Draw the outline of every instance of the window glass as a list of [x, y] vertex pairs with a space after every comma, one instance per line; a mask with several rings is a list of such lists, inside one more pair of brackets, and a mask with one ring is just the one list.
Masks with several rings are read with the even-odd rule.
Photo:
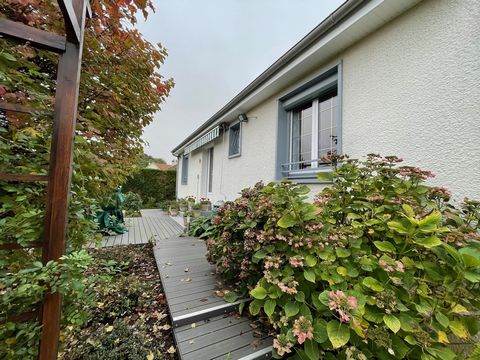
[[188, 155], [184, 155], [182, 158], [182, 164], [181, 181], [182, 185], [187, 185], [188, 181], [188, 165], [189, 161]]
[[229, 127], [229, 156], [241, 155], [240, 154], [240, 143], [241, 123], [239, 122]]
[[324, 100], [320, 101], [319, 106], [318, 140], [318, 158], [321, 158], [331, 154], [337, 151], [337, 145], [338, 141], [337, 136], [337, 94]]
[[312, 152], [312, 107], [311, 105], [292, 112], [292, 133], [291, 146], [292, 162], [302, 162], [293, 166], [295, 167], [293, 168], [300, 169], [312, 166], [309, 160], [312, 160], [311, 154]]

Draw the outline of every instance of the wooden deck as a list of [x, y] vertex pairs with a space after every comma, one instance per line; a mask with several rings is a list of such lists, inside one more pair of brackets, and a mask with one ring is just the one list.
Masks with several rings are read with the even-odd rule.
[[183, 227], [174, 219], [164, 214], [159, 210], [142, 210], [142, 217], [125, 219], [129, 231], [122, 235], [105, 237], [102, 246], [113, 246], [153, 242], [155, 256], [172, 321], [178, 356], [182, 360], [217, 360], [221, 359], [240, 360], [271, 359], [272, 339], [247, 317], [241, 316], [236, 312], [239, 304], [248, 300], [240, 300], [232, 304], [225, 302], [223, 298], [216, 295], [216, 291], [226, 288], [215, 272], [215, 266], [208, 263], [205, 257], [206, 249], [204, 241], [196, 238], [183, 236]]
[[180, 359], [184, 360], [237, 359], [270, 359], [272, 338], [258, 330], [249, 318], [240, 316], [235, 312], [242, 300], [232, 304], [225, 302], [222, 297], [216, 296], [215, 291], [226, 288], [215, 273], [215, 267], [207, 262], [205, 257], [206, 249], [204, 241], [193, 237], [173, 236], [159, 240], [154, 251], [162, 282], [168, 303], [174, 329], [174, 334]]
[[183, 227], [176, 221], [161, 211], [156, 209], [149, 209], [147, 210], [141, 210], [142, 217], [128, 218], [125, 219], [125, 223], [128, 229], [126, 233], [114, 236], [105, 236], [101, 247], [105, 247], [121, 245], [138, 244], [153, 242], [173, 236], [177, 235], [183, 231]]

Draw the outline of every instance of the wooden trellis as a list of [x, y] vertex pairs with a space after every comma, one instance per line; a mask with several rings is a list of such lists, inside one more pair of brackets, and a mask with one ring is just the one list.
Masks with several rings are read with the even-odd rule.
[[[60, 55], [58, 66], [54, 113], [52, 117], [54, 121], [50, 154], [49, 172], [47, 176], [32, 175], [0, 174], [0, 180], [22, 182], [47, 181], [47, 189], [44, 239], [29, 246], [31, 248], [43, 248], [42, 259], [44, 263], [53, 260], [57, 260], [64, 254], [69, 196], [72, 172], [73, 148], [77, 111], [81, 63], [85, 23], [86, 18], [92, 16], [89, 0], [57, 0], [64, 18], [66, 35], [62, 36], [25, 25], [21, 23], [0, 18], [0, 35], [20, 42], [27, 43], [34, 47], [54, 52]], [[59, 293], [46, 294], [40, 310], [23, 314], [7, 320], [12, 321], [24, 321], [38, 317], [42, 326], [39, 355], [40, 360], [57, 359], [60, 324], [61, 300]], [[19, 105], [0, 103], [0, 109], [25, 113], [35, 113], [39, 110]], [[0, 250], [12, 250], [22, 248], [19, 244], [2, 244]]]

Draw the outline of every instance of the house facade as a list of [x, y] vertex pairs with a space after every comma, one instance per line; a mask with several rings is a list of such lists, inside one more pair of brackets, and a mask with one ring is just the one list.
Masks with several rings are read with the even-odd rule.
[[369, 153], [401, 156], [405, 163], [433, 171], [437, 175], [431, 183], [448, 187], [458, 200], [466, 197], [480, 199], [480, 25], [480, 2], [471, 0], [348, 0], [215, 114], [171, 151], [177, 158], [177, 196], [209, 197], [213, 202], [235, 199], [242, 188], [252, 186], [258, 181], [278, 181], [285, 178], [310, 185], [313, 195], [327, 185], [318, 181], [317, 172], [330, 170], [320, 160], [324, 156], [336, 151], [360, 159]]

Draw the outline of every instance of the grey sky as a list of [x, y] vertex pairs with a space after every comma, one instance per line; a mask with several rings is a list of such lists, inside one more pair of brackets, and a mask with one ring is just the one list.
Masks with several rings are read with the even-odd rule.
[[344, 0], [154, 0], [157, 12], [150, 15], [147, 22], [140, 21], [137, 26], [147, 39], [155, 43], [161, 42], [168, 50], [169, 55], [161, 71], [162, 75], [174, 78], [176, 85], [152, 124], [145, 129], [144, 138], [149, 144], [145, 151], [151, 155], [164, 158], [169, 163], [173, 158], [170, 151], [196, 128], [205, 121], [286, 51], [298, 41], [341, 4]]

